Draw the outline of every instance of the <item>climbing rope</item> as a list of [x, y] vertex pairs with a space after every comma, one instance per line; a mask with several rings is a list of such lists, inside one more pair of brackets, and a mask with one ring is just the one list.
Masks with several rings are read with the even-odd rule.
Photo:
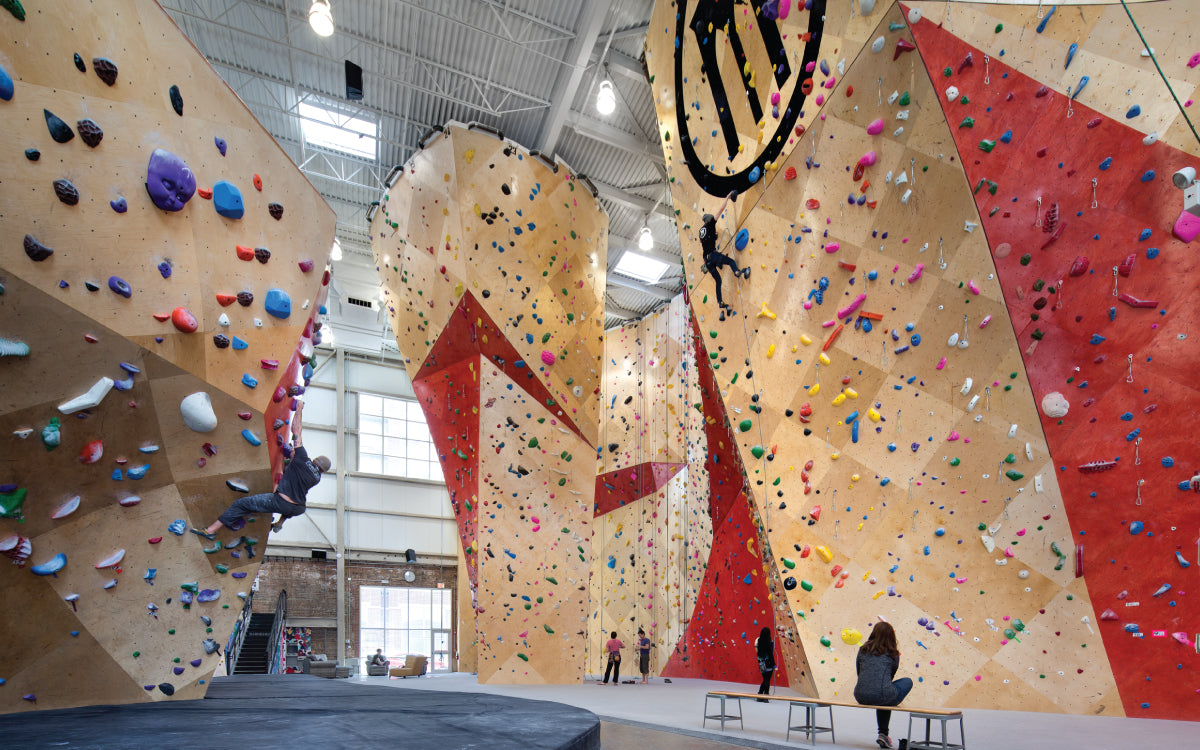
[[1158, 63], [1156, 58], [1154, 52], [1148, 44], [1140, 28], [1134, 19], [1128, 6], [1125, 0], [1121, 0], [1121, 4], [1125, 11], [1143, 44], [1144, 49], [1154, 64], [1155, 67], [1188, 125], [1195, 138], [1200, 144], [1200, 137], [1169, 82]]

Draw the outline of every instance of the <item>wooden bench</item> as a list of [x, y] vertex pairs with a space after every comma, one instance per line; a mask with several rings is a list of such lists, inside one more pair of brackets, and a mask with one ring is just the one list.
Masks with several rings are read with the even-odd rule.
[[[832, 707], [861, 708], [875, 710], [906, 711], [909, 715], [909, 723], [907, 743], [909, 750], [965, 750], [965, 735], [963, 731], [962, 711], [957, 709], [921, 708], [907, 708], [900, 706], [876, 706], [843, 701], [819, 699], [800, 696], [765, 695], [732, 691], [711, 691], [706, 694], [703, 726], [709, 719], [720, 720], [722, 732], [725, 721], [737, 719], [744, 730], [741, 703], [742, 699], [765, 700], [769, 702], [785, 702], [789, 704], [787, 741], [792, 730], [803, 733], [807, 742], [815, 745], [817, 735], [827, 732], [831, 734], [831, 741], [836, 742], [833, 723]], [[912, 722], [914, 718], [925, 721], [925, 741], [912, 739]], [[957, 720], [961, 741], [956, 744], [948, 741], [946, 723]], [[941, 722], [941, 740], [935, 742], [931, 736], [932, 721]], [[821, 726], [817, 710], [824, 707], [828, 712], [828, 726]], [[735, 716], [727, 711], [727, 702], [731, 700], [737, 700], [739, 713]], [[709, 699], [720, 700], [719, 713], [709, 714]], [[794, 711], [798, 706], [804, 711], [803, 723], [795, 723]]]

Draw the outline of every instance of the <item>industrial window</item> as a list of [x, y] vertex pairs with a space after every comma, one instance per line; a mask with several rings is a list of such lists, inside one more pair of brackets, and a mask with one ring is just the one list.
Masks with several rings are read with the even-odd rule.
[[359, 450], [358, 471], [414, 479], [442, 481], [443, 477], [436, 450], [421, 408], [416, 402], [400, 399], [362, 393], [358, 395], [359, 416], [358, 427]]
[[369, 120], [342, 114], [333, 109], [315, 105], [302, 101], [297, 105], [301, 128], [305, 143], [375, 160], [377, 155], [378, 124]]
[[366, 658], [381, 648], [393, 667], [402, 666], [406, 655], [424, 655], [429, 658], [428, 672], [449, 670], [449, 635], [452, 629], [452, 589], [360, 586], [360, 618], [359, 654]]

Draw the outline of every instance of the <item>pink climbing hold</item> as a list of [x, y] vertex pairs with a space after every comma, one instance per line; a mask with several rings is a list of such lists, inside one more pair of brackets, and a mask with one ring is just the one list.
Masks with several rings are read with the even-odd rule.
[[556, 359], [555, 355], [551, 352], [544, 349], [541, 355], [542, 362], [546, 365], [552, 365], [555, 363]]
[[833, 242], [825, 245], [824, 249], [827, 254], [837, 253], [840, 248], [840, 243]]
[[1189, 68], [1194, 68], [1200, 65], [1200, 51], [1191, 56], [1187, 64]]
[[837, 315], [838, 318], [844, 318], [851, 315], [858, 310], [865, 301], [867, 295], [865, 293], [861, 293], [848, 305], [838, 310]]
[[868, 151], [859, 159], [858, 164], [862, 166], [872, 166], [877, 162], [878, 156], [875, 151]]
[[868, 125], [867, 129], [867, 133], [872, 136], [880, 134], [883, 130], [884, 126], [884, 122], [881, 118], [877, 118]]
[[1185, 211], [1181, 211], [1180, 215], [1173, 227], [1172, 234], [1185, 243], [1190, 243], [1200, 232], [1200, 217], [1197, 217]]
[[922, 263], [917, 263], [914, 270], [907, 279], [908, 283], [913, 283], [921, 278], [925, 265]]
[[947, 358], [942, 356], [936, 366], [936, 370], [943, 370], [947, 362]]
[[171, 317], [172, 323], [180, 332], [189, 333], [195, 332], [198, 328], [198, 322], [194, 315], [184, 307], [178, 307], [173, 310]]
[[979, 327], [981, 329], [985, 328], [992, 320], [992, 315], [988, 315], [980, 322]]
[[967, 285], [969, 290], [975, 295], [980, 295], [980, 289], [974, 280], [969, 280]]
[[955, 441], [959, 440], [961, 436], [956, 430], [952, 430], [947, 438], [948, 441]]

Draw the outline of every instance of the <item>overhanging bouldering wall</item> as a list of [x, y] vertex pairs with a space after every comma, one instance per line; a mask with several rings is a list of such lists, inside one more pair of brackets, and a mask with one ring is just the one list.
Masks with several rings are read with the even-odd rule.
[[[1097, 619], [1084, 579], [1075, 577], [1073, 538], [1027, 376], [954, 137], [959, 117], [947, 122], [901, 5], [879, 2], [864, 15], [857, 2], [799, 10], [792, 3], [702, 4], [659, 3], [646, 45], [696, 320], [730, 421], [754, 510], [762, 520], [787, 605], [795, 616], [813, 688], [820, 696], [851, 698], [856, 646], [878, 618], [893, 622], [901, 638], [901, 674], [919, 681], [913, 704], [1122, 714], [1113, 674], [1093, 629]], [[700, 214], [714, 210], [734, 188], [742, 193], [720, 225], [720, 247], [752, 272], [748, 281], [723, 270], [729, 313], [719, 314], [696, 234]], [[737, 135], [727, 144], [720, 138], [725, 104]], [[775, 61], [767, 52], [777, 32], [783, 50]], [[828, 35], [812, 18], [823, 14]], [[787, 118], [789, 103], [801, 130]]]
[[474, 611], [474, 638], [460, 632], [460, 641], [473, 641], [480, 682], [561, 683], [583, 681], [588, 589], [601, 361], [607, 218], [592, 192], [564, 165], [544, 160], [488, 131], [450, 124], [411, 159], [381, 202], [372, 224], [373, 247], [386, 293], [389, 318], [438, 449], [460, 535]]
[[207, 525], [242, 492], [268, 491], [283, 461], [282, 443], [316, 338], [328, 277], [324, 272], [335, 223], [334, 213], [155, 2], [120, 0], [100, 6], [57, 1], [0, 13], [0, 116], [10, 137], [0, 204], [0, 534], [0, 550], [14, 562], [0, 569], [4, 606], [0, 619], [0, 712], [202, 697], [253, 581], [268, 532], [262, 520], [210, 542], [185, 532], [190, 525]]
[[699, 395], [686, 304], [681, 296], [641, 321], [605, 332], [604, 411], [600, 428], [600, 465], [596, 482], [589, 631], [588, 672], [602, 675], [606, 663], [605, 644], [613, 630], [628, 647], [622, 672], [628, 677], [637, 677], [636, 632], [642, 627], [651, 642], [650, 674], [661, 674], [676, 644], [680, 641], [696, 602], [712, 542], [712, 525], [708, 510], [708, 486], [704, 463], [703, 417], [698, 409]]
[[[1197, 515], [1191, 479], [1200, 464], [1200, 448], [1190, 428], [1200, 398], [1195, 387], [1195, 291], [1200, 270], [1182, 211], [1182, 193], [1171, 184], [1172, 173], [1186, 166], [1200, 167], [1200, 143], [1165, 87], [1121, 5], [1021, 9], [976, 5], [917, 3], [924, 16], [912, 29], [931, 78], [959, 91], [958, 101], [939, 98], [950, 122], [970, 117], [973, 125], [954, 130], [970, 186], [984, 185], [974, 194], [1049, 443], [1074, 539], [1064, 549], [1082, 569], [1095, 610], [1088, 626], [1101, 634], [1127, 716], [1196, 719], [1198, 603], [1188, 594], [1195, 564]], [[1130, 5], [1132, 15], [1193, 123], [1197, 117], [1190, 103], [1197, 91], [1200, 14], [1194, 3], [1160, 2]]]

